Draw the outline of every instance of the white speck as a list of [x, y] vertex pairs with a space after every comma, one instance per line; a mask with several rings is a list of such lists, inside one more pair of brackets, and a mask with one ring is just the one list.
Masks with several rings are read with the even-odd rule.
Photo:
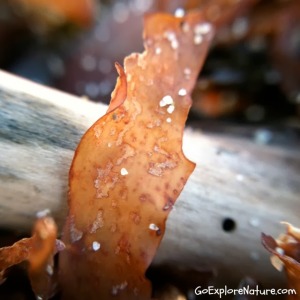
[[203, 37], [200, 35], [195, 35], [194, 39], [194, 43], [197, 45], [201, 44], [203, 40]]
[[261, 224], [260, 223], [259, 219], [255, 218], [253, 218], [249, 220], [249, 224], [253, 227], [257, 227]]
[[36, 217], [38, 218], [42, 218], [47, 216], [51, 213], [50, 209], [46, 208], [48, 209], [41, 210], [43, 211], [39, 211], [36, 213]]
[[237, 174], [236, 176], [236, 180], [241, 182], [244, 181], [244, 176], [241, 174]]
[[124, 282], [118, 285], [113, 286], [111, 291], [112, 295], [117, 295], [119, 292], [120, 291], [124, 290], [127, 286], [128, 284], [125, 280]]
[[98, 251], [100, 249], [101, 245], [99, 242], [95, 241], [92, 243], [92, 248], [94, 251]]
[[160, 107], [163, 107], [167, 105], [172, 105], [174, 103], [173, 99], [170, 95], [166, 95], [166, 97], [165, 95], [159, 103]]
[[280, 248], [281, 247], [277, 247], [276, 246], [275, 251], [281, 255], [284, 255], [284, 249]]
[[95, 57], [87, 54], [83, 56], [80, 63], [81, 63], [81, 67], [86, 71], [91, 71], [95, 70], [97, 66], [97, 62]]
[[48, 264], [46, 268], [46, 273], [47, 271], [48, 275], [52, 276], [53, 274], [53, 267], [52, 266]]
[[122, 168], [120, 172], [122, 176], [124, 176], [128, 175], [128, 172], [126, 168]]
[[176, 37], [176, 34], [175, 33], [171, 31], [168, 31], [164, 33], [164, 36], [170, 41], [172, 49], [177, 49], [179, 45], [178, 41]]
[[209, 23], [207, 22], [203, 22], [205, 23], [198, 24], [195, 26], [194, 31], [196, 35], [204, 35], [210, 32], [212, 28], [212, 25]]
[[182, 88], [181, 88], [178, 93], [179, 96], [183, 96], [187, 95], [187, 93], [186, 89]]
[[168, 31], [164, 33], [164, 36], [170, 41], [174, 40], [175, 38], [176, 40], [176, 36], [175, 33], [171, 31]]
[[111, 143], [108, 143], [107, 146], [108, 147], [110, 148], [112, 145]]
[[156, 47], [155, 50], [155, 54], [158, 55], [159, 55], [162, 51], [160, 47]]
[[175, 106], [174, 105], [170, 105], [167, 109], [167, 112], [170, 114], [172, 114], [175, 109]]
[[167, 123], [171, 123], [172, 120], [169, 116], [166, 120]]
[[150, 224], [149, 225], [149, 229], [154, 231], [158, 231], [159, 229], [159, 228], [156, 224], [152, 223]]
[[179, 45], [177, 39], [175, 39], [171, 41], [171, 45], [172, 49], [177, 49]]
[[176, 16], [174, 17], [182, 18], [185, 14], [185, 12], [183, 8], [177, 8], [175, 11], [174, 15]]
[[183, 71], [185, 76], [188, 77], [191, 75], [191, 69], [189, 68], [185, 68]]

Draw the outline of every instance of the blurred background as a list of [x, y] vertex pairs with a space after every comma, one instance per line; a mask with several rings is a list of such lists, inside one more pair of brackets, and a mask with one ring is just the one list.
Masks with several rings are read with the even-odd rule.
[[[145, 13], [161, 11], [172, 13], [179, 17], [189, 10], [202, 9], [207, 17], [216, 27], [217, 31], [203, 69], [199, 75], [193, 95], [193, 104], [188, 121], [189, 125], [207, 131], [248, 138], [259, 144], [279, 145], [283, 147], [298, 147], [300, 134], [300, 0], [129, 0], [123, 1], [93, 0], [0, 0], [0, 68], [43, 84], [98, 102], [109, 103], [111, 93], [114, 87], [117, 75], [114, 66], [115, 61], [122, 63], [125, 56], [133, 52], [139, 52], [143, 50], [142, 39], [143, 17]], [[32, 294], [25, 275], [21, 272], [17, 277], [8, 279], [6, 284], [0, 287], [0, 299], [32, 299]], [[20, 237], [2, 231], [0, 241], [0, 246], [8, 244]], [[171, 272], [164, 270], [149, 271], [149, 276], [154, 283], [158, 273], [170, 278]], [[203, 275], [205, 279], [198, 279], [195, 274], [184, 275], [180, 274], [178, 282], [182, 282], [182, 277], [195, 278], [197, 282], [204, 282], [212, 275]], [[12, 287], [17, 283], [27, 291], [27, 296], [23, 293], [12, 293]]]
[[[115, 61], [122, 62], [124, 57], [132, 52], [142, 51], [142, 18], [145, 13], [156, 11], [166, 11], [181, 16], [188, 10], [201, 9], [205, 12], [207, 19], [214, 23], [218, 30], [204, 67], [199, 77], [193, 96], [193, 107], [188, 121], [203, 125], [209, 130], [226, 130], [236, 134], [251, 135], [260, 143], [287, 140], [292, 143], [299, 127], [300, 101], [300, 5], [299, 0], [197, 0], [138, 0], [116, 1], [79, 0], [75, 1], [61, 0], [2, 0], [0, 4], [0, 68], [36, 81], [92, 100], [108, 103], [116, 80]], [[241, 133], [234, 125], [242, 125]]]

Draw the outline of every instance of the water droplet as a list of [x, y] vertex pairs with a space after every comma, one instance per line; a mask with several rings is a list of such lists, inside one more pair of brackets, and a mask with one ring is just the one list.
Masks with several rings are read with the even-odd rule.
[[285, 252], [284, 249], [280, 248], [281, 247], [277, 247], [276, 246], [275, 251], [281, 255], [284, 255]]
[[179, 7], [179, 8], [176, 9], [174, 15], [176, 16], [174, 17], [182, 18], [185, 14], [185, 10], [184, 9]]
[[170, 95], [166, 95], [166, 97], [165, 95], [159, 103], [160, 107], [164, 107], [164, 106], [173, 104], [174, 103], [173, 99]]
[[171, 44], [172, 49], [177, 49], [179, 45], [178, 41], [177, 40], [173, 40], [172, 39]]
[[100, 249], [101, 245], [99, 242], [95, 241], [92, 243], [92, 248], [94, 251], [98, 251]]
[[195, 34], [198, 35], [204, 35], [210, 32], [212, 28], [212, 26], [209, 22], [205, 22], [203, 23], [197, 24], [194, 29]]
[[178, 91], [178, 95], [181, 96], [186, 96], [187, 94], [187, 93], [186, 89], [182, 88]]
[[191, 73], [191, 69], [189, 68], [185, 68], [183, 71], [184, 74], [187, 79], [190, 77]]
[[129, 174], [126, 168], [122, 168], [120, 172], [122, 176], [125, 176]]
[[167, 111], [170, 115], [171, 114], [174, 112], [175, 108], [175, 106], [173, 105], [169, 105], [168, 109], [167, 107]]
[[158, 55], [162, 52], [162, 49], [160, 47], [156, 47], [155, 50], [155, 54]]
[[159, 228], [156, 224], [152, 223], [150, 224], [149, 225], [149, 229], [154, 231], [158, 231], [159, 229]]
[[170, 41], [172, 49], [177, 49], [179, 45], [177, 38], [175, 33], [171, 31], [166, 31], [164, 34], [164, 35], [168, 40], [169, 41]]
[[194, 39], [194, 43], [197, 45], [201, 44], [203, 40], [203, 37], [200, 35], [195, 35]]

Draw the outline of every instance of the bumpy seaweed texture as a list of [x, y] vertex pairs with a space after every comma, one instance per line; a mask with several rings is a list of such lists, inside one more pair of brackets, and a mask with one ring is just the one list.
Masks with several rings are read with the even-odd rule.
[[144, 36], [145, 51], [141, 54], [133, 54], [126, 58], [124, 63], [125, 71], [117, 64], [119, 78], [107, 113], [94, 124], [83, 137], [76, 151], [70, 171], [69, 214], [64, 228], [63, 239], [67, 246], [60, 256], [60, 283], [64, 299], [151, 299], [151, 285], [145, 277], [145, 272], [152, 260], [164, 233], [167, 216], [194, 168], [194, 164], [185, 157], [182, 151], [182, 140], [183, 130], [191, 102], [190, 94], [207, 52], [213, 33], [213, 27], [203, 19], [201, 13], [193, 13], [180, 18], [165, 14], [146, 15]]

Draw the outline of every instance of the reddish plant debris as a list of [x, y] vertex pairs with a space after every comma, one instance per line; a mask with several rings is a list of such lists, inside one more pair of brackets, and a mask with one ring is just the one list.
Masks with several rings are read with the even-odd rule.
[[16, 0], [11, 4], [14, 4], [19, 10], [25, 14], [30, 15], [31, 19], [39, 21], [39, 23], [47, 24], [49, 26], [56, 25], [60, 25], [64, 23], [69, 22], [76, 24], [80, 26], [86, 26], [90, 25], [93, 19], [94, 14], [95, 2], [94, 0], [79, 0], [75, 1], [63, 0]]
[[215, 118], [219, 117], [232, 115], [237, 113], [241, 111], [245, 106], [245, 101], [241, 92], [231, 87], [219, 86], [208, 80], [198, 80], [197, 84], [193, 92], [193, 103], [192, 110], [197, 113], [203, 116]]
[[5, 278], [5, 271], [10, 267], [24, 261], [28, 261], [28, 272], [32, 288], [37, 297], [41, 297], [43, 299], [47, 299], [51, 296], [52, 292], [53, 259], [56, 252], [64, 249], [64, 244], [60, 241], [56, 240], [57, 232], [57, 228], [54, 220], [50, 217], [44, 217], [37, 220], [34, 227], [32, 237], [23, 239], [8, 247], [4, 247], [0, 249], [0, 273], [3, 279]]
[[272, 263], [275, 268], [280, 271], [285, 270], [288, 280], [289, 287], [296, 290], [296, 295], [289, 295], [289, 299], [300, 299], [300, 239], [300, 229], [295, 227], [288, 223], [282, 222], [287, 226], [287, 230], [285, 234], [280, 235], [276, 240], [270, 236], [262, 234], [262, 242], [265, 248], [271, 253], [272, 253], [271, 260]]
[[124, 63], [125, 71], [117, 64], [119, 78], [107, 114], [98, 120], [83, 137], [76, 151], [70, 171], [69, 214], [64, 229], [63, 240], [67, 246], [60, 256], [60, 283], [62, 290], [63, 299], [109, 299], [117, 297], [121, 299], [151, 299], [151, 285], [145, 277], [145, 273], [153, 258], [165, 231], [165, 223], [170, 210], [165, 208], [176, 201], [195, 165], [186, 158], [182, 151], [182, 138], [184, 125], [191, 105], [190, 94], [207, 52], [214, 31], [211, 24], [205, 21], [201, 13], [197, 12], [179, 18], [166, 14], [154, 14], [146, 16], [144, 36], [146, 50], [141, 54], [133, 54], [126, 58]]

